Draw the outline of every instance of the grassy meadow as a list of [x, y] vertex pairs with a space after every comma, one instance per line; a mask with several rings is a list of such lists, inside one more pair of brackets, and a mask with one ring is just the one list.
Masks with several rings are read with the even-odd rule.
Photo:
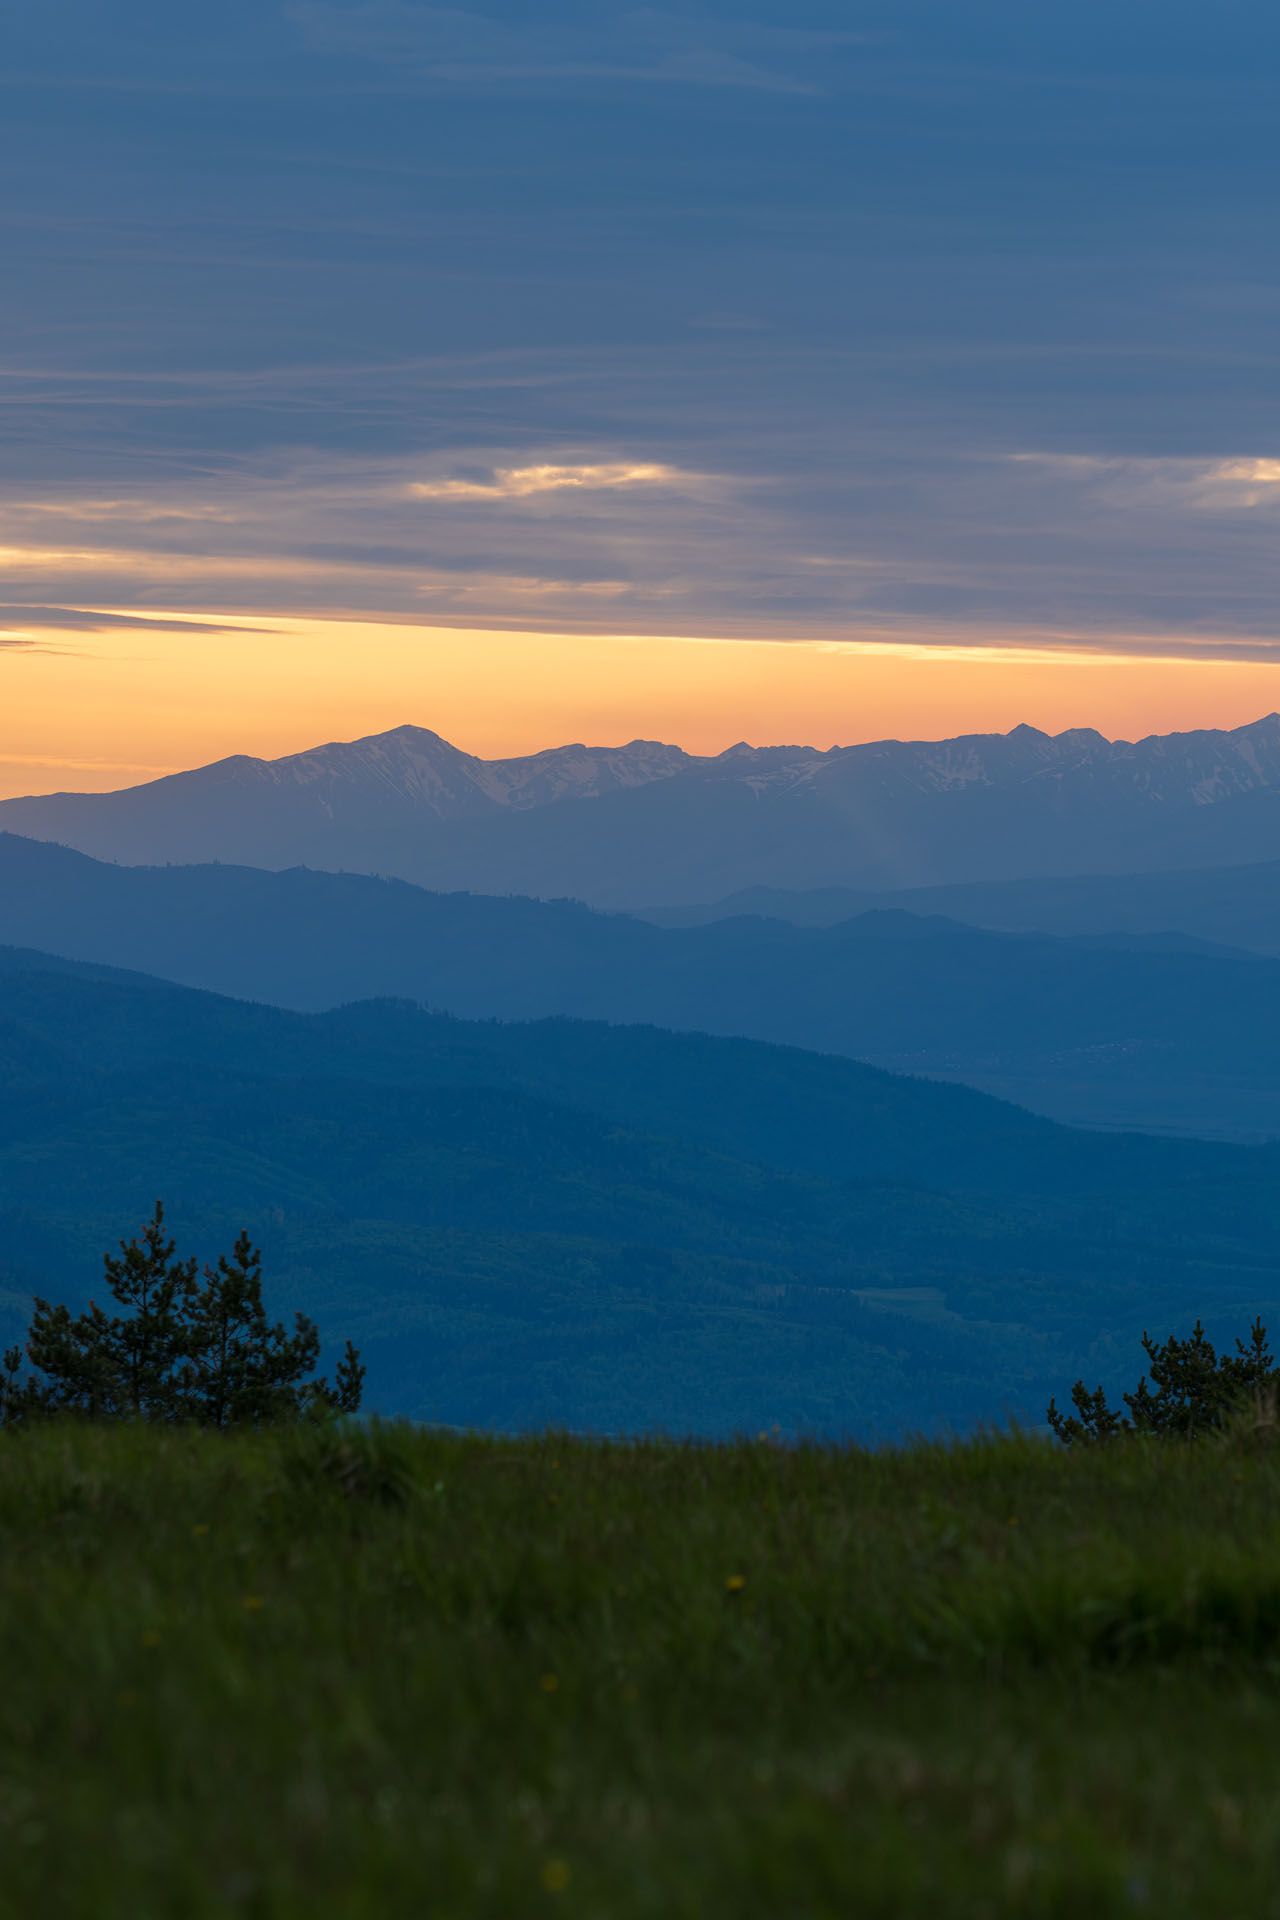
[[248, 1435], [63, 1427], [0, 1437], [0, 1915], [43, 1919], [466, 1915], [701, 1916], [1264, 1915], [1280, 1911], [1280, 1457], [1250, 1441], [1067, 1451], [1017, 1435], [878, 1452], [754, 1441], [722, 1446], [495, 1438], [393, 1427]]

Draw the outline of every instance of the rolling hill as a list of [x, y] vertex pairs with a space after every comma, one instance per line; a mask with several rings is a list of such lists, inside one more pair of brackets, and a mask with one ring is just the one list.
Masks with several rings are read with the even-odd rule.
[[1199, 947], [1192, 941], [1013, 936], [892, 910], [868, 914], [832, 928], [799, 927], [755, 916], [676, 931], [566, 903], [436, 893], [365, 876], [223, 867], [117, 868], [45, 843], [0, 835], [0, 941], [160, 975], [184, 984], [309, 1011], [373, 996], [401, 996], [469, 1018], [590, 1017], [749, 1037], [865, 1059], [889, 1068], [962, 1080], [1067, 1121], [1259, 1140], [1280, 1133], [1280, 961]]
[[1114, 1382], [1144, 1324], [1175, 1328], [1202, 1312], [1216, 1329], [1274, 1309], [1280, 1275], [1280, 1151], [1063, 1130], [967, 1089], [896, 1078], [853, 1063], [756, 1043], [580, 1023], [468, 1024], [389, 1002], [301, 1015], [8, 951], [0, 963], [0, 1337], [13, 1337], [34, 1290], [81, 1299], [92, 1289], [100, 1251], [164, 1197], [182, 1241], [208, 1257], [245, 1224], [265, 1247], [272, 1307], [313, 1311], [332, 1337], [350, 1330], [366, 1350], [374, 1406], [455, 1423], [720, 1431], [759, 1426], [882, 1434], [1038, 1411], [1081, 1368]]

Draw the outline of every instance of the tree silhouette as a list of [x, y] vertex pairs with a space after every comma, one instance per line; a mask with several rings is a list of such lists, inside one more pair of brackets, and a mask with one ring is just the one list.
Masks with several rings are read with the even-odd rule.
[[1141, 1341], [1150, 1365], [1151, 1386], [1145, 1373], [1134, 1392], [1122, 1394], [1129, 1416], [1109, 1406], [1101, 1385], [1092, 1393], [1078, 1380], [1070, 1393], [1076, 1415], [1063, 1414], [1051, 1399], [1046, 1416], [1050, 1428], [1064, 1444], [1097, 1443], [1137, 1433], [1194, 1438], [1222, 1428], [1249, 1396], [1277, 1386], [1280, 1376], [1274, 1365], [1264, 1324], [1257, 1318], [1246, 1342], [1236, 1340], [1236, 1353], [1218, 1355], [1199, 1321], [1186, 1339], [1169, 1338], [1161, 1345], [1144, 1333]]
[[103, 1258], [107, 1286], [124, 1313], [109, 1317], [94, 1301], [79, 1316], [38, 1296], [25, 1347], [34, 1374], [20, 1382], [21, 1348], [6, 1352], [0, 1372], [0, 1417], [7, 1423], [63, 1413], [99, 1420], [139, 1419], [225, 1428], [359, 1410], [366, 1371], [349, 1339], [333, 1384], [311, 1376], [321, 1348], [318, 1328], [305, 1314], [296, 1314], [293, 1331], [269, 1321], [262, 1297], [261, 1254], [242, 1231], [231, 1253], [199, 1272], [195, 1259], [181, 1260], [165, 1230], [163, 1205], [158, 1201], [153, 1215], [135, 1238]]

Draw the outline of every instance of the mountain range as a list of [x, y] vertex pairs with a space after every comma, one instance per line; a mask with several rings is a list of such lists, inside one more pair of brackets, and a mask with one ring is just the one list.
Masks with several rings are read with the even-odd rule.
[[101, 1285], [101, 1254], [164, 1198], [182, 1248], [208, 1259], [244, 1227], [263, 1246], [272, 1312], [310, 1311], [331, 1338], [350, 1331], [366, 1353], [372, 1408], [460, 1424], [719, 1433], [766, 1428], [882, 1437], [1017, 1415], [1032, 1420], [1080, 1371], [1113, 1387], [1128, 1375], [1141, 1329], [1180, 1330], [1202, 1313], [1217, 1340], [1274, 1306], [1280, 1238], [1280, 1150], [1062, 1129], [979, 1093], [757, 1042], [574, 1022], [468, 1023], [386, 1001], [304, 1016], [29, 952], [0, 951], [0, 1346], [22, 1331], [34, 1291], [80, 1304]]
[[836, 748], [736, 746], [713, 758], [638, 739], [621, 748], [562, 747], [519, 758], [487, 761], [461, 751], [428, 730], [412, 726], [271, 761], [240, 756], [115, 793], [47, 795], [0, 802], [0, 828], [127, 864], [223, 862], [277, 869], [300, 865], [401, 877], [436, 889], [567, 897], [610, 908], [696, 905], [748, 887], [890, 889], [1044, 876], [1212, 867], [1280, 858], [1280, 715], [1247, 726], [1114, 742], [1087, 728], [1050, 736], [1031, 727], [931, 743], [890, 741]]
[[586, 1018], [742, 1036], [865, 1060], [895, 1070], [963, 1081], [1063, 1121], [1250, 1140], [1280, 1136], [1280, 960], [1165, 932], [1057, 936], [995, 932], [898, 909], [869, 912], [829, 928], [744, 916], [676, 930], [570, 903], [430, 892], [403, 882], [299, 869], [113, 866], [50, 844], [0, 834], [0, 941], [306, 1012], [377, 996], [401, 998], [472, 1019]]
[[19, 1331], [34, 1291], [83, 1301], [103, 1252], [163, 1196], [183, 1243], [208, 1258], [245, 1226], [264, 1244], [275, 1310], [303, 1309], [361, 1342], [376, 1409], [483, 1426], [891, 1434], [1039, 1413], [1080, 1372], [1115, 1386], [1144, 1327], [1174, 1332], [1202, 1314], [1219, 1334], [1275, 1307], [1280, 1144], [1280, 1106], [1280, 720], [1245, 728], [1114, 744], [1087, 730], [837, 749], [738, 747], [709, 759], [650, 741], [483, 762], [414, 727], [269, 763], [240, 757], [118, 794], [50, 796], [0, 805], [0, 1340]]
[[1230, 866], [1157, 872], [1054, 877], [891, 890], [748, 888], [706, 905], [643, 909], [638, 916], [664, 927], [688, 928], [744, 916], [774, 918], [809, 927], [829, 927], [870, 911], [887, 910], [942, 916], [974, 926], [1011, 932], [1143, 938], [1177, 933], [1204, 943], [1280, 957], [1280, 860]]

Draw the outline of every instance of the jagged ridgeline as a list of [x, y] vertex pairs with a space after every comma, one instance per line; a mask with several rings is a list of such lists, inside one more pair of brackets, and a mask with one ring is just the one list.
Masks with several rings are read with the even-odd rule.
[[275, 868], [297, 865], [395, 875], [432, 887], [576, 897], [610, 909], [700, 903], [749, 886], [893, 888], [1049, 874], [1112, 873], [1280, 857], [1280, 715], [1243, 727], [1116, 743], [1085, 727], [1052, 737], [1032, 727], [932, 742], [882, 741], [821, 751], [809, 746], [736, 746], [717, 756], [698, 756], [666, 743], [637, 740], [617, 749], [569, 745], [518, 758], [486, 762], [416, 725], [267, 762], [242, 755], [114, 794], [37, 796], [0, 802], [0, 829], [65, 843], [99, 857], [141, 864], [218, 860]]
[[99, 1282], [102, 1248], [132, 1234], [161, 1192], [183, 1254], [212, 1262], [245, 1228], [263, 1252], [274, 1314], [305, 1313], [360, 1346], [373, 1411], [509, 1429], [561, 1424], [598, 1431], [811, 1431], [883, 1438], [1017, 1415], [1038, 1423], [1051, 1396], [1080, 1376], [1122, 1389], [1144, 1327], [1161, 1337], [1202, 1317], [1217, 1340], [1275, 1312], [1280, 1240], [1280, 1155], [1274, 1150], [1068, 1130], [967, 1089], [895, 1076], [849, 1061], [746, 1041], [585, 1022], [467, 1023], [382, 1001], [306, 1016], [13, 952], [0, 964], [0, 1336], [8, 1346], [25, 1331], [35, 1293], [82, 1310]]

